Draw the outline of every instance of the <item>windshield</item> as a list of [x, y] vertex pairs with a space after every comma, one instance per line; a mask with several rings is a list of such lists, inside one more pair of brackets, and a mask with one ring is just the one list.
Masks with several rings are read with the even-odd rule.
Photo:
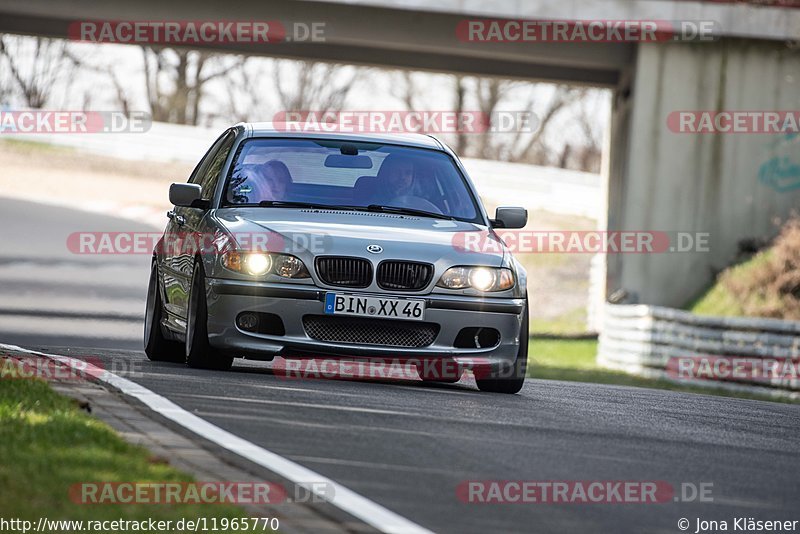
[[443, 152], [401, 146], [330, 140], [286, 139], [253, 139], [243, 142], [238, 151], [225, 188], [222, 206], [235, 206], [307, 204], [355, 209], [386, 209], [397, 208], [462, 220], [481, 223], [480, 212], [464, 178], [452, 159]]

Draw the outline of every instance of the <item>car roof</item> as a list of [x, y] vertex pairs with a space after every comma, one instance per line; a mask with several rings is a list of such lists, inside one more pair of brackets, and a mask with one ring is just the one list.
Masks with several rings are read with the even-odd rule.
[[369, 142], [400, 145], [439, 150], [445, 150], [443, 144], [437, 139], [431, 135], [412, 133], [361, 133], [339, 132], [325, 132], [317, 131], [313, 128], [309, 128], [304, 131], [296, 131], [300, 126], [294, 129], [288, 126], [282, 126], [283, 123], [261, 122], [240, 123], [248, 133], [248, 137], [268, 137], [328, 139]]

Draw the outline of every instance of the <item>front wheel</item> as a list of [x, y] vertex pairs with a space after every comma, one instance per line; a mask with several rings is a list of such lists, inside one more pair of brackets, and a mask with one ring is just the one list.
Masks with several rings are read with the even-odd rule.
[[162, 323], [164, 311], [159, 284], [158, 269], [157, 262], [152, 263], [146, 303], [144, 330], [144, 348], [147, 358], [152, 361], [180, 362], [184, 361], [184, 348], [181, 343], [168, 339], [164, 336]]
[[512, 394], [518, 393], [522, 389], [526, 375], [528, 352], [528, 335], [529, 331], [528, 318], [528, 302], [526, 296], [525, 307], [520, 328], [519, 345], [517, 356], [514, 363], [510, 368], [504, 366], [502, 369], [488, 373], [486, 377], [480, 377], [476, 375], [476, 382], [479, 389], [485, 392], [490, 392]]
[[208, 340], [207, 319], [207, 309], [204, 273], [202, 265], [198, 262], [194, 267], [188, 308], [187, 319], [185, 351], [185, 360], [189, 367], [202, 369], [227, 370], [232, 366], [233, 358], [227, 355], [211, 346]]

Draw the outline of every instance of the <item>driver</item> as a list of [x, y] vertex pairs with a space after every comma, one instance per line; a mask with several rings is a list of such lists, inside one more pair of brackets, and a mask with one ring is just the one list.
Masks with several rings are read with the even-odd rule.
[[413, 195], [416, 183], [414, 166], [412, 162], [404, 159], [389, 161], [390, 166], [387, 172], [387, 179], [393, 192], [400, 196], [408, 196]]
[[401, 197], [415, 196], [415, 174], [414, 165], [411, 160], [395, 156], [388, 156], [383, 162], [378, 173], [379, 186], [383, 194], [381, 195], [386, 202], [392, 201]]
[[378, 203], [400, 208], [409, 208], [438, 213], [442, 213], [441, 209], [428, 200], [418, 176], [414, 160], [396, 155], [389, 155], [384, 160], [377, 175], [380, 199]]

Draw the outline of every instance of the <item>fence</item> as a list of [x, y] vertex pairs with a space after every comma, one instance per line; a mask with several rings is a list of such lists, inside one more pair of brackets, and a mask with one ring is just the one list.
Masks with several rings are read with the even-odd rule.
[[754, 392], [779, 397], [800, 398], [800, 322], [757, 318], [702, 317], [684, 311], [648, 305], [622, 305], [606, 304], [603, 315], [603, 327], [599, 336], [598, 363], [605, 367], [681, 383]]

